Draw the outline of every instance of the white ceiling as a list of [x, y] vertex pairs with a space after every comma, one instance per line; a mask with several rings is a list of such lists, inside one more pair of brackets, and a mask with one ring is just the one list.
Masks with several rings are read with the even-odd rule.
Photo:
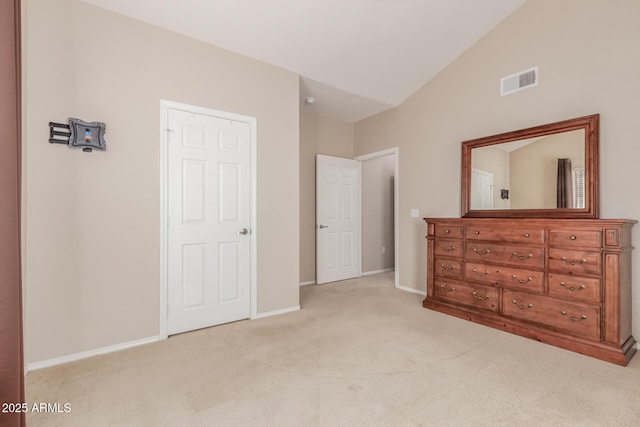
[[470, 46], [522, 4], [526, 0], [82, 0], [89, 3], [289, 70], [301, 75], [301, 101], [308, 96], [316, 97], [316, 104], [300, 108], [311, 108], [323, 115], [353, 122], [400, 104]]

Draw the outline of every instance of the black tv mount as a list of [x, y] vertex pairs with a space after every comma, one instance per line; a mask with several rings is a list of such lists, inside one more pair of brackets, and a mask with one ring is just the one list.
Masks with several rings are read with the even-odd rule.
[[91, 152], [94, 148], [102, 151], [106, 150], [106, 142], [103, 137], [106, 131], [106, 124], [101, 122], [87, 122], [74, 118], [69, 118], [69, 124], [49, 122], [50, 133], [49, 140], [50, 143], [63, 144], [73, 147], [82, 148], [83, 152]]

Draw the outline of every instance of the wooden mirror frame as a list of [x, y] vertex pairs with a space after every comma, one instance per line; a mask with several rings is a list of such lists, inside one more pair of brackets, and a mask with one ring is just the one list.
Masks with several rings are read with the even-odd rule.
[[[462, 217], [469, 218], [578, 218], [598, 219], [599, 201], [598, 149], [599, 139], [599, 114], [577, 118], [543, 125], [481, 138], [462, 142], [461, 193], [461, 211]], [[471, 210], [471, 153], [474, 148], [490, 146], [503, 143], [575, 130], [584, 129], [585, 139], [585, 208], [525, 209], [505, 209]]]

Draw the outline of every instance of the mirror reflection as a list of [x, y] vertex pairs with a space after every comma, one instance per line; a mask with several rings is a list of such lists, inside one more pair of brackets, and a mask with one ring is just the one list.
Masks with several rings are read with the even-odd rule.
[[518, 209], [552, 209], [559, 208], [580, 209], [585, 207], [585, 129], [580, 129], [538, 137], [524, 139], [471, 149], [470, 204], [472, 210]]

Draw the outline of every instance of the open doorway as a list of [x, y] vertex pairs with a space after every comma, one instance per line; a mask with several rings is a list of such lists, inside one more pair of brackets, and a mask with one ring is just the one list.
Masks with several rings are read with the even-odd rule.
[[381, 273], [388, 271], [395, 271], [395, 288], [399, 287], [398, 255], [399, 257], [397, 220], [398, 214], [398, 149], [394, 148], [356, 157], [355, 160], [361, 161], [361, 190], [362, 200], [361, 204], [362, 220], [362, 275]]

